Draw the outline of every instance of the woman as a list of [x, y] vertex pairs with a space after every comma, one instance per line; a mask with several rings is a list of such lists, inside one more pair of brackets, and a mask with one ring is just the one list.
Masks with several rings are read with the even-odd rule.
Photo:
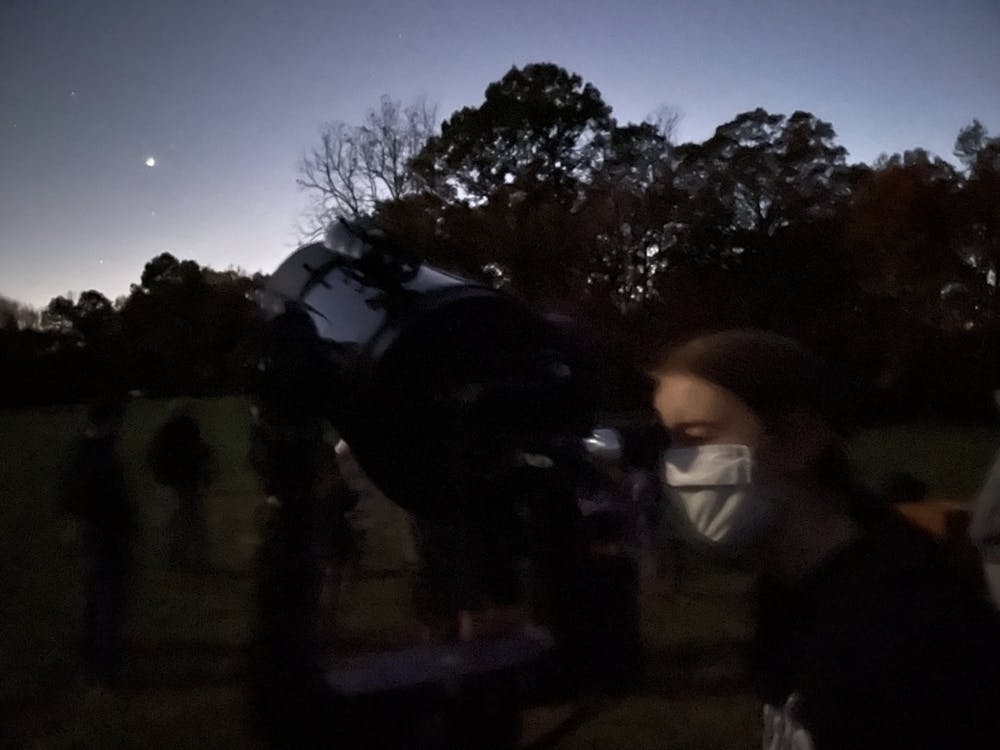
[[656, 384], [654, 404], [672, 439], [664, 457], [664, 478], [672, 512], [686, 536], [703, 546], [750, 562], [761, 574], [760, 610], [754, 653], [755, 680], [764, 705], [763, 746], [769, 749], [988, 747], [1000, 742], [1000, 626], [974, 586], [959, 578], [934, 543], [862, 492], [851, 480], [838, 423], [843, 412], [828, 370], [794, 341], [768, 332], [745, 330], [701, 336], [670, 353], [653, 367]]

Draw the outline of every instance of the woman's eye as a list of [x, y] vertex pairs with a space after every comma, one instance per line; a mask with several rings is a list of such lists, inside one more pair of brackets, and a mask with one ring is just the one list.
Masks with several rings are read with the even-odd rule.
[[693, 447], [703, 445], [712, 442], [714, 436], [709, 428], [700, 426], [684, 431], [683, 438], [686, 444]]

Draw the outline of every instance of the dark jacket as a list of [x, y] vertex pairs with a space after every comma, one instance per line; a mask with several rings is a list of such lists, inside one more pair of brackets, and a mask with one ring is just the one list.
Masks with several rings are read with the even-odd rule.
[[888, 520], [870, 527], [860, 538], [834, 555], [797, 587], [763, 586], [754, 661], [758, 688], [765, 705], [764, 748], [813, 748], [819, 750], [878, 748], [979, 748], [996, 746], [1000, 730], [1000, 622], [973, 582], [961, 578], [943, 557], [941, 549], [921, 532]]
[[124, 476], [117, 455], [115, 437], [110, 435], [86, 435], [77, 442], [72, 452], [63, 487], [63, 503], [66, 510], [79, 519], [83, 525], [85, 541], [89, 553], [101, 557], [127, 556], [129, 543], [135, 527], [134, 511], [128, 500]]
[[199, 426], [195, 419], [186, 415], [180, 415], [171, 418], [159, 429], [150, 446], [147, 459], [155, 480], [160, 484], [182, 492], [194, 492], [209, 482], [211, 478], [213, 455], [211, 449], [202, 441]]

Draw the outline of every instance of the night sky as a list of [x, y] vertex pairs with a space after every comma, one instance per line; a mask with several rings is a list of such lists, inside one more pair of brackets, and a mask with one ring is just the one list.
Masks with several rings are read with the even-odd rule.
[[148, 260], [164, 250], [211, 266], [270, 271], [297, 243], [296, 228], [309, 201], [295, 186], [296, 164], [325, 121], [357, 122], [382, 93], [406, 100], [422, 95], [438, 104], [441, 117], [481, 101], [484, 88], [515, 64], [552, 60], [598, 86], [620, 122], [641, 119], [663, 104], [682, 112], [679, 140], [701, 140], [737, 113], [760, 106], [777, 113], [805, 109], [831, 122], [855, 162], [921, 145], [950, 160], [955, 134], [974, 117], [1000, 133], [1000, 0], [699, 0], [476, 2], [381, 0], [354, 3], [313, 0], [0, 0], [0, 293], [41, 307], [54, 295], [95, 288], [112, 298], [127, 292]]

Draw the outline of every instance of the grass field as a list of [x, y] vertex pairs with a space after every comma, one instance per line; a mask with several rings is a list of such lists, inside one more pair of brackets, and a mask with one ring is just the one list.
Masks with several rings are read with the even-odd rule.
[[[121, 449], [130, 486], [141, 511], [140, 567], [128, 628], [128, 660], [123, 689], [112, 695], [84, 689], [75, 678], [74, 641], [82, 605], [82, 557], [57, 506], [55, 488], [62, 461], [81, 423], [82, 410], [70, 406], [0, 413], [0, 729], [0, 747], [51, 748], [255, 748], [257, 743], [245, 727], [243, 695], [244, 649], [249, 636], [250, 564], [253, 553], [253, 508], [261, 500], [255, 477], [246, 464], [247, 412], [245, 401], [235, 398], [195, 402], [207, 439], [219, 452], [219, 473], [207, 503], [214, 569], [200, 574], [173, 572], [163, 564], [168, 505], [141, 467], [146, 444], [171, 405], [164, 400], [131, 403]], [[642, 594], [643, 624], [650, 660], [650, 681], [645, 692], [612, 705], [559, 746], [566, 748], [746, 748], [755, 744], [756, 708], [740, 682], [743, 667], [741, 646], [749, 635], [747, 577], [700, 562], [677, 594], [669, 598], [652, 588]], [[937, 427], [906, 427], [864, 434], [855, 443], [855, 457], [865, 476], [877, 481], [888, 469], [905, 469], [927, 480], [935, 493], [960, 498], [974, 492], [1000, 439], [1000, 430]], [[413, 638], [417, 629], [409, 609], [409, 577], [384, 573], [399, 568], [400, 515], [386, 508], [363, 565], [374, 574], [361, 576], [350, 588], [339, 627], [344, 643], [364, 642], [371, 647], [397, 645]], [[564, 709], [533, 710], [525, 717], [528, 735], [542, 733], [562, 717]]]

